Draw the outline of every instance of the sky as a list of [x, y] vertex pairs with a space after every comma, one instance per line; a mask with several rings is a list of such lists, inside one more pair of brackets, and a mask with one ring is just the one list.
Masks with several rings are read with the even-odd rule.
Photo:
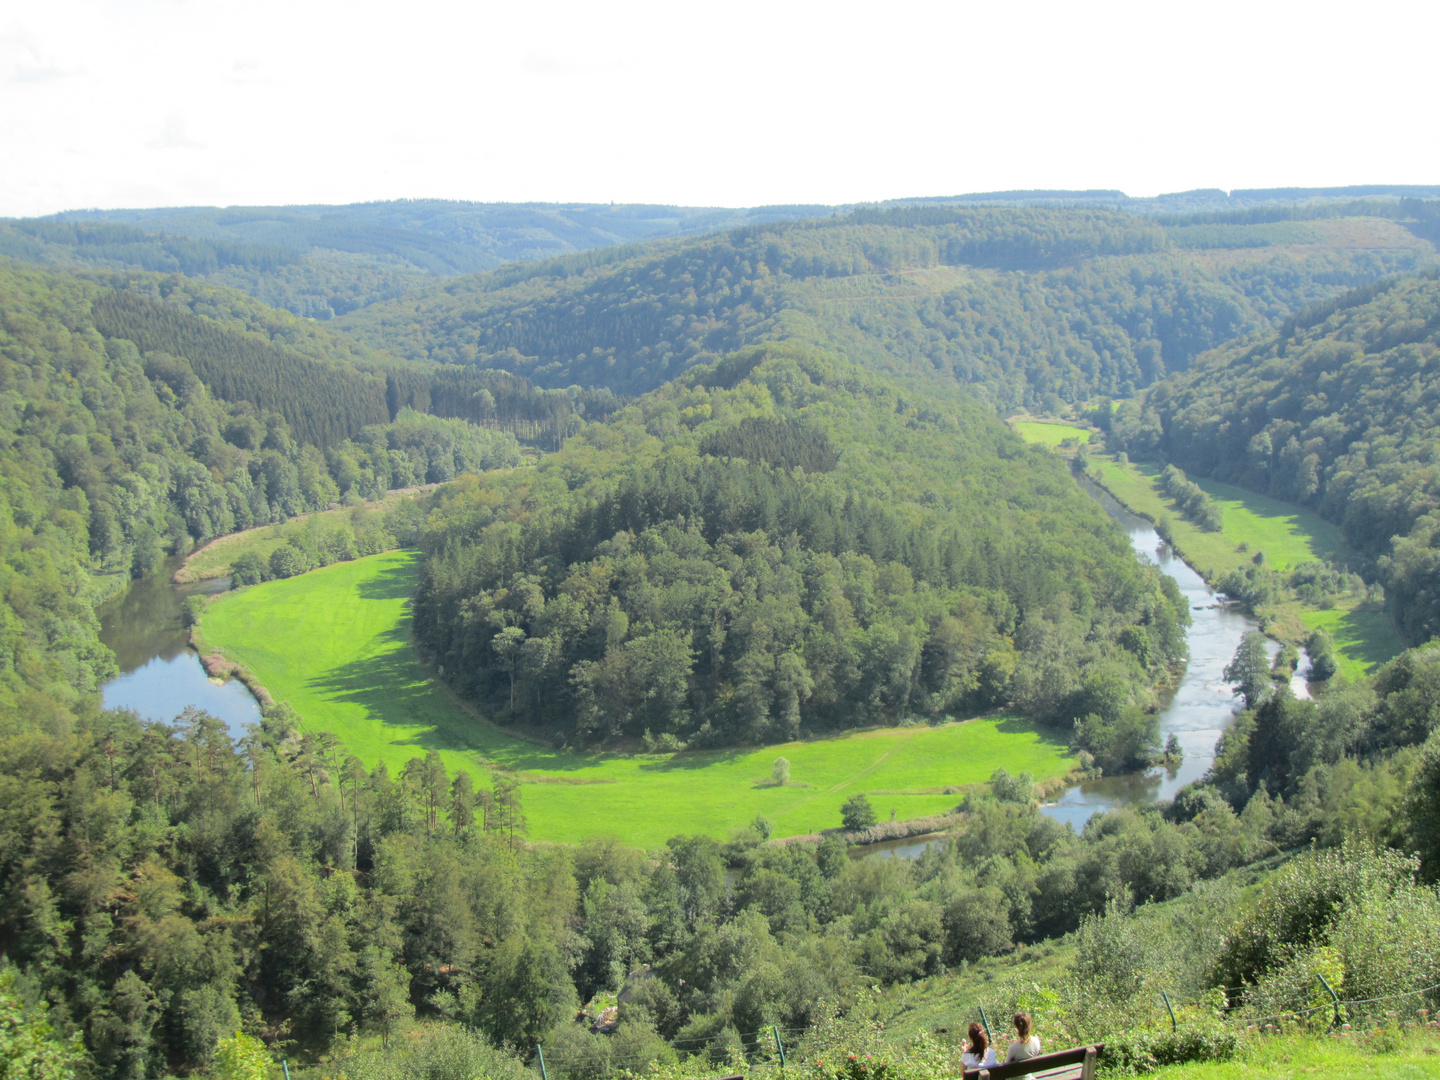
[[1132, 3], [968, 2], [852, 5], [841, 2], [652, 3], [647, 0], [495, 2], [252, 0], [8, 0], [0, 4], [0, 216], [28, 216], [82, 208], [339, 203], [413, 197], [500, 201], [644, 202], [702, 206], [853, 202], [1022, 188], [1118, 188], [1134, 196], [1202, 188], [1440, 183], [1440, 145], [1431, 127], [1435, 86], [1431, 49], [1440, 14], [1435, 3]]

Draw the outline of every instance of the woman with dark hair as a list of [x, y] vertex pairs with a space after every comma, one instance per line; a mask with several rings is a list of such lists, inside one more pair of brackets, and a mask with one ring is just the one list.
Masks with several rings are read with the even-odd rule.
[[969, 1024], [969, 1037], [967, 1050], [962, 1054], [962, 1063], [966, 1069], [976, 1069], [994, 1067], [997, 1063], [996, 1054], [982, 1025], [976, 1021]]
[[1026, 1060], [1040, 1055], [1042, 1052], [1039, 1037], [1033, 1034], [1033, 1025], [1029, 1013], [1018, 1012], [1012, 1017], [1017, 1035], [1017, 1041], [1011, 1043], [1005, 1060], [1005, 1064]]

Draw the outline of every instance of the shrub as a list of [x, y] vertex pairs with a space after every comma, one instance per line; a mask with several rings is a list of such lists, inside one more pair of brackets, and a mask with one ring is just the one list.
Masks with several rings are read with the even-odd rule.
[[1222, 1062], [1234, 1059], [1240, 1047], [1240, 1035], [1218, 1021], [1212, 1026], [1186, 1026], [1177, 1031], [1162, 1030], [1117, 1030], [1105, 1038], [1106, 1047], [1100, 1062], [1103, 1075], [1133, 1075], [1147, 1073], [1168, 1065], [1190, 1062]]
[[998, 801], [1028, 804], [1033, 799], [1034, 789], [1033, 777], [1027, 772], [1022, 772], [1017, 778], [1002, 767], [996, 769], [992, 774], [990, 781], [993, 795]]
[[258, 553], [253, 551], [245, 551], [231, 563], [231, 587], [236, 588], [257, 584], [267, 579], [269, 571], [266, 563]]
[[863, 794], [856, 794], [846, 801], [841, 810], [843, 827], [850, 831], [858, 831], [869, 828], [876, 823], [875, 813], [867, 797]]
[[289, 542], [276, 549], [271, 555], [269, 565], [270, 577], [284, 579], [304, 573], [313, 568], [313, 564], [306, 552], [293, 542]]

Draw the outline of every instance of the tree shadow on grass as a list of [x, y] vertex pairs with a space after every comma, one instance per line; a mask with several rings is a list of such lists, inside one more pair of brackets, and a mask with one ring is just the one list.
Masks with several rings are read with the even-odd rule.
[[696, 770], [732, 761], [753, 751], [755, 747], [680, 752], [662, 760], [654, 760], [643, 762], [640, 766], [641, 772], [666, 772], [682, 770]]
[[418, 580], [419, 560], [417, 553], [407, 552], [408, 559], [386, 566], [379, 572], [363, 580], [357, 590], [360, 597], [369, 600], [409, 599], [413, 594]]
[[1037, 735], [1041, 742], [1061, 753], [1070, 753], [1069, 744], [1063, 729], [1042, 725], [1030, 719], [1019, 717], [1008, 716], [999, 719], [995, 729], [1001, 733], [1010, 735], [1025, 734]]
[[1392, 659], [1401, 649], [1387, 615], [1383, 610], [1368, 610], [1360, 608], [1345, 613], [1326, 629], [1334, 641], [1341, 643], [1346, 655], [1369, 665], [1381, 665]]
[[604, 757], [551, 750], [530, 744], [460, 710], [414, 656], [406, 621], [386, 631], [383, 638], [390, 646], [377, 654], [336, 667], [310, 680], [311, 689], [333, 701], [361, 706], [369, 720], [378, 726], [401, 725], [410, 730], [394, 729], [391, 746], [415, 748], [419, 753], [433, 749], [473, 753], [513, 770], [575, 771], [597, 767]]

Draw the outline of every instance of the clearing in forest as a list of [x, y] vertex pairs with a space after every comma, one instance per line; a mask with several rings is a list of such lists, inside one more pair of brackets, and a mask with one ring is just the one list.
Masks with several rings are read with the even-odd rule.
[[1026, 441], [1039, 443], [1056, 448], [1068, 440], [1073, 440], [1082, 445], [1089, 443], [1093, 433], [1088, 429], [1056, 421], [1022, 420], [1015, 420], [1011, 422], [1015, 431]]
[[[656, 847], [675, 834], [704, 833], [723, 838], [763, 814], [779, 837], [840, 825], [840, 805], [857, 792], [867, 793], [880, 819], [921, 817], [953, 809], [960, 797], [944, 789], [987, 780], [997, 767], [1030, 772], [1038, 780], [1063, 775], [1074, 765], [1063, 747], [1022, 720], [993, 716], [950, 725], [871, 730], [785, 745], [656, 755], [628, 755], [563, 751], [515, 737], [455, 699], [418, 659], [410, 643], [409, 610], [420, 559], [414, 551], [394, 551], [221, 595], [208, 604], [202, 623], [204, 643], [245, 666], [274, 697], [296, 709], [306, 730], [332, 732], [370, 768], [384, 760], [393, 775], [410, 759], [435, 747], [450, 770], [469, 768], [483, 785], [488, 765], [513, 770], [523, 782], [523, 804], [532, 839], [568, 842], [609, 834], [635, 846]], [[770, 779], [772, 762], [780, 755], [791, 761], [791, 782], [782, 788]]]

